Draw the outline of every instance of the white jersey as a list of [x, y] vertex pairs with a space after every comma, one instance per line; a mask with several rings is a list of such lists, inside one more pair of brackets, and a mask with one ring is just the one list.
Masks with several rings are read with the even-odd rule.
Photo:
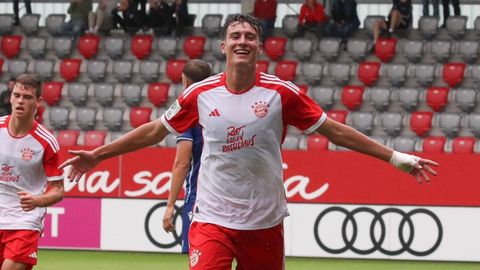
[[22, 191], [26, 191], [34, 195], [42, 194], [45, 190], [48, 181], [63, 180], [63, 172], [58, 169], [58, 156], [59, 146], [54, 136], [43, 127], [36, 122], [28, 134], [22, 137], [15, 137], [10, 134], [8, 130], [8, 124], [10, 116], [0, 117], [0, 219], [0, 229], [13, 230], [24, 229], [41, 231], [43, 218], [46, 212], [46, 208], [37, 208], [28, 212], [23, 211], [19, 203], [20, 199], [16, 192]]
[[202, 127], [204, 143], [198, 180], [198, 188], [193, 220], [220, 225], [232, 229], [249, 230], [269, 228], [278, 225], [288, 213], [287, 204], [283, 183], [283, 177], [281, 153], [281, 145], [286, 133], [286, 125], [293, 125], [307, 133], [315, 131], [326, 119], [326, 115], [316, 103], [304, 94], [293, 83], [283, 81], [274, 76], [258, 72], [255, 84], [252, 88], [242, 93], [233, 93], [228, 90], [225, 83], [225, 72], [189, 86], [161, 119], [170, 132], [181, 133], [198, 122]]

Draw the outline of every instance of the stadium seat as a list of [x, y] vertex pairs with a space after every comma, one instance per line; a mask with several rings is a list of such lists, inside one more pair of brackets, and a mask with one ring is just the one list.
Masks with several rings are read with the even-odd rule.
[[447, 18], [446, 23], [446, 28], [449, 34], [453, 39], [457, 40], [461, 39], [465, 36], [466, 32], [466, 25], [468, 18], [467, 16], [451, 16]]
[[91, 131], [86, 131], [84, 135], [84, 141], [83, 146], [88, 147], [97, 147], [101, 146], [105, 144], [105, 140], [107, 133], [106, 131], [100, 130], [89, 130]]
[[455, 113], [441, 113], [439, 116], [439, 126], [442, 131], [447, 137], [452, 138], [456, 137], [458, 134], [460, 130], [461, 126], [461, 117], [459, 114]]
[[444, 151], [446, 141], [445, 137], [434, 136], [430, 136], [423, 139], [422, 145], [422, 149], [424, 153], [443, 153]]
[[28, 37], [27, 42], [27, 50], [30, 56], [36, 59], [41, 59], [45, 56], [46, 50], [46, 45], [47, 41], [46, 38], [37, 36], [31, 36], [33, 37]]
[[162, 58], [167, 59], [171, 59], [175, 57], [177, 52], [176, 53], [177, 47], [177, 42], [176, 38], [172, 37], [162, 37], [162, 38], [158, 40], [157, 45], [158, 51]]
[[470, 65], [467, 70], [468, 77], [472, 80], [476, 87], [476, 88], [480, 88], [480, 65], [476, 64], [472, 65]]
[[60, 101], [62, 94], [62, 90], [64, 83], [62, 82], [44, 82], [43, 85], [42, 97], [45, 102], [50, 106], [52, 106], [56, 104]]
[[337, 38], [331, 38], [327, 37], [321, 39], [318, 44], [318, 49], [321, 56], [327, 61], [332, 62], [330, 61], [335, 61], [338, 57], [340, 53], [341, 41], [341, 39]]
[[120, 82], [128, 82], [130, 81], [132, 77], [133, 65], [133, 61], [129, 60], [115, 60], [113, 64], [113, 73], [116, 79]]
[[10, 60], [9, 60], [7, 65], [9, 73], [11, 77], [16, 77], [27, 72], [29, 62], [25, 59], [12, 59]]
[[40, 80], [45, 81], [50, 81], [52, 78], [54, 74], [54, 69], [55, 61], [53, 60], [35, 60], [33, 70]]
[[1, 50], [3, 54], [7, 58], [11, 59], [16, 57], [20, 52], [22, 39], [22, 36], [18, 35], [3, 35], [1, 38]]
[[55, 37], [53, 40], [53, 48], [56, 55], [60, 58], [65, 58], [69, 57], [72, 51], [73, 47], [73, 42], [72, 38], [68, 37]]
[[356, 110], [362, 105], [363, 99], [363, 93], [365, 88], [362, 86], [358, 86], [351, 85], [343, 87], [341, 97], [341, 101], [343, 105], [347, 107], [350, 111]]
[[189, 36], [185, 38], [185, 40], [183, 46], [184, 53], [191, 59], [197, 59], [201, 57], [204, 53], [204, 49], [206, 41], [206, 38], [203, 36]]
[[455, 153], [473, 153], [474, 151], [474, 146], [477, 140], [473, 137], [457, 137], [452, 140], [452, 152]]
[[321, 135], [317, 134], [312, 134], [314, 135], [309, 135], [307, 141], [307, 150], [312, 151], [310, 150], [317, 151], [328, 151], [328, 146], [329, 142], [327, 138]]
[[71, 82], [76, 80], [80, 74], [80, 68], [82, 61], [82, 59], [63, 59], [60, 65], [60, 74], [67, 82]]
[[416, 63], [420, 61], [423, 56], [424, 52], [424, 41], [418, 40], [406, 40], [403, 44], [403, 53], [406, 58], [411, 62]]
[[57, 141], [58, 141], [60, 147], [68, 147], [77, 146], [78, 144], [78, 138], [80, 134], [80, 131], [76, 130], [60, 130], [58, 133], [57, 137]]
[[109, 132], [110, 135], [109, 142], [111, 142], [117, 139], [126, 134], [126, 132]]
[[142, 97], [141, 92], [142, 92], [142, 88], [137, 84], [126, 83], [121, 86], [121, 94], [123, 99], [127, 106], [132, 107], [134, 107], [139, 106]]
[[131, 51], [134, 56], [139, 60], [145, 59], [146, 58], [150, 55], [152, 47], [153, 40], [153, 36], [151, 35], [143, 35], [137, 34], [132, 37], [131, 42]]
[[173, 134], [169, 134], [165, 137], [164, 142], [164, 147], [175, 148], [177, 145], [176, 140], [176, 136]]
[[334, 82], [339, 86], [343, 86], [347, 84], [350, 80], [351, 67], [350, 64], [346, 63], [329, 63], [328, 66], [328, 75], [332, 77]]
[[87, 62], [86, 73], [92, 82], [103, 82], [106, 76], [107, 64], [107, 60], [88, 60]]
[[316, 85], [320, 84], [322, 77], [323, 67], [321, 63], [313, 62], [304, 62], [306, 63], [301, 64], [301, 73], [306, 82], [311, 85]]
[[350, 38], [347, 43], [347, 50], [350, 55], [355, 62], [362, 62], [367, 56], [368, 55], [370, 50], [373, 45], [372, 45], [370, 40], [361, 39], [357, 38]]
[[97, 103], [98, 103], [102, 106], [107, 107], [112, 106], [113, 102], [114, 92], [114, 87], [112, 84], [108, 83], [101, 83], [99, 84], [95, 84], [94, 89], [94, 95], [96, 99]]
[[269, 73], [268, 71], [269, 69], [270, 61], [266, 60], [257, 60], [256, 65], [256, 71], [258, 72]]
[[396, 51], [396, 47], [398, 40], [395, 38], [379, 38], [375, 44], [375, 56], [381, 60], [383, 62], [390, 62], [393, 58], [395, 55]]
[[420, 92], [417, 88], [411, 87], [413, 88], [404, 88], [398, 89], [397, 93], [397, 97], [398, 101], [402, 107], [405, 111], [410, 112], [415, 111], [419, 105], [420, 99]]
[[371, 139], [383, 145], [387, 145], [388, 141], [388, 138], [384, 136], [370, 136]]
[[297, 61], [280, 61], [276, 63], [275, 70], [275, 75], [279, 77], [281, 79], [287, 81], [295, 81], [296, 75], [296, 71], [298, 63]]
[[97, 108], [89, 107], [80, 107], [76, 109], [76, 122], [80, 129], [83, 130], [92, 130], [95, 128], [96, 122], [96, 118]]
[[61, 107], [55, 106], [49, 108], [49, 121], [51, 126], [56, 130], [66, 130], [69, 125], [69, 119], [70, 109], [67, 107]]
[[142, 60], [144, 61], [140, 61], [139, 70], [139, 72], [144, 82], [148, 82], [146, 83], [157, 81], [159, 76], [160, 62], [160, 60]]
[[374, 23], [378, 20], [385, 20], [385, 16], [379, 15], [367, 15], [364, 20], [364, 28], [368, 35], [372, 36], [373, 34], [373, 27]]
[[403, 136], [402, 136], [392, 139], [392, 146], [394, 150], [402, 152], [414, 152], [415, 150], [416, 142], [416, 138]]
[[418, 135], [416, 136], [422, 137], [426, 136], [430, 131], [432, 126], [433, 112], [425, 111], [415, 111], [417, 112], [412, 112], [410, 116], [410, 129]]
[[12, 33], [14, 25], [14, 15], [12, 14], [0, 14], [0, 35], [8, 35]]
[[276, 61], [280, 60], [283, 57], [285, 53], [285, 49], [287, 41], [287, 38], [281, 37], [269, 36], [266, 40], [264, 46], [265, 53], [271, 60]]
[[479, 47], [480, 47], [477, 41], [469, 40], [463, 40], [465, 41], [461, 41], [457, 44], [458, 48], [458, 52], [464, 61], [470, 64], [476, 63], [479, 53]]
[[87, 59], [91, 59], [93, 57], [97, 54], [100, 41], [100, 36], [91, 34], [87, 34], [80, 37], [78, 44], [78, 50], [81, 55], [85, 58]]
[[459, 108], [464, 112], [469, 113], [473, 111], [477, 104], [477, 90], [476, 90], [472, 88], [459, 88], [454, 91], [455, 97], [454, 99], [457, 106]]
[[294, 49], [293, 51], [295, 56], [298, 61], [307, 61], [312, 57], [313, 49], [313, 42], [311, 39], [300, 37], [298, 37], [293, 40], [293, 45], [292, 45]]
[[370, 135], [373, 129], [374, 125], [374, 114], [369, 112], [351, 112], [350, 116], [352, 127], [361, 132], [367, 135], [367, 136]]
[[68, 91], [68, 96], [71, 102], [76, 106], [85, 106], [87, 102], [88, 96], [88, 85], [83, 83], [72, 83], [67, 86]]
[[367, 86], [371, 86], [375, 84], [379, 78], [379, 74], [381, 65], [379, 62], [368, 62], [367, 61], [360, 63], [360, 64], [358, 68], [358, 78], [363, 84]]
[[167, 77], [174, 83], [177, 84], [181, 82], [182, 80], [182, 75], [183, 69], [185, 65], [187, 62], [187, 60], [181, 59], [171, 59], [167, 61], [166, 73]]
[[208, 43], [207, 41], [207, 43], [209, 47], [209, 50], [217, 60], [222, 61], [224, 61], [225, 60], [225, 56], [222, 51], [221, 48], [221, 46], [222, 38], [210, 38]]
[[391, 137], [397, 137], [401, 133], [403, 126], [403, 117], [402, 113], [396, 112], [385, 112], [381, 114], [380, 119], [380, 125], [386, 134]]
[[330, 110], [332, 107], [334, 103], [335, 89], [331, 87], [325, 86], [315, 86], [310, 90], [310, 94], [313, 99], [320, 105], [323, 110]]
[[3, 72], [3, 69], [4, 59], [1, 59], [0, 57], [0, 74], [4, 73]]
[[439, 26], [439, 19], [433, 16], [423, 16], [419, 18], [418, 27], [420, 31], [420, 32], [423, 37], [428, 40], [432, 39], [437, 35]]
[[123, 108], [118, 108], [108, 107], [103, 109], [103, 123], [106, 128], [110, 131], [120, 131], [123, 125]]
[[66, 14], [49, 14], [46, 19], [45, 22], [45, 26], [50, 35], [55, 36], [57, 36], [63, 34], [62, 32], [63, 26], [65, 23]]
[[423, 87], [427, 87], [431, 86], [435, 78], [435, 66], [432, 64], [416, 64], [414, 67], [414, 78], [416, 79], [417, 83], [421, 85]]
[[217, 36], [219, 35], [222, 29], [222, 25], [221, 25], [223, 17], [223, 15], [221, 14], [207, 14], [203, 16], [201, 24], [202, 30], [208, 37], [212, 37]]
[[124, 50], [124, 40], [122, 37], [108, 36], [105, 40], [104, 46], [107, 54], [111, 59], [119, 59], [123, 56]]
[[331, 111], [327, 111], [327, 116], [332, 119], [343, 124], [347, 123], [346, 122], [346, 119], [348, 115], [348, 111], [342, 110], [329, 110]]
[[446, 105], [448, 104], [448, 97], [449, 91], [450, 89], [446, 87], [431, 87], [426, 90], [426, 99], [427, 105], [431, 108], [436, 112], [440, 112], [444, 110]]
[[464, 78], [464, 75], [466, 67], [465, 63], [455, 62], [451, 62], [443, 65], [443, 79], [451, 88], [456, 87], [461, 84]]
[[170, 83], [165, 83], [155, 82], [150, 84], [149, 83], [147, 95], [149, 100], [154, 106], [159, 107], [163, 106], [167, 103], [168, 99], [168, 94], [170, 87]]
[[298, 135], [288, 134], [287, 134], [284, 139], [283, 143], [282, 144], [282, 149], [293, 150], [297, 150], [299, 149], [299, 145], [300, 139]]
[[444, 63], [448, 61], [452, 54], [453, 50], [453, 44], [448, 40], [433, 40], [430, 44], [430, 48], [429, 50], [435, 60], [440, 63]]
[[369, 97], [369, 101], [370, 101], [377, 111], [383, 111], [387, 110], [390, 105], [391, 99], [391, 92], [389, 88], [379, 87], [375, 87], [373, 88], [369, 88], [367, 91]]
[[469, 114], [467, 119], [468, 125], [469, 130], [477, 137], [480, 137], [480, 113], [473, 113]]
[[407, 77], [407, 66], [403, 64], [397, 63], [394, 64], [392, 63], [386, 65], [386, 75], [387, 79], [392, 86], [399, 87], [403, 86], [405, 84]]
[[23, 33], [27, 35], [36, 35], [39, 30], [39, 20], [41, 16], [40, 14], [24, 14], [20, 19], [20, 26]]
[[298, 15], [285, 15], [282, 20], [282, 30], [285, 35], [290, 38], [294, 38], [297, 34], [298, 30]]
[[130, 111], [130, 124], [133, 128], [137, 128], [143, 124], [150, 122], [151, 112], [152, 112], [152, 108], [148, 107], [132, 107]]

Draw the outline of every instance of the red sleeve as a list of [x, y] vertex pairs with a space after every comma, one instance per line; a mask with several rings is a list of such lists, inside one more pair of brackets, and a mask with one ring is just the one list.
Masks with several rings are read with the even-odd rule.
[[43, 158], [43, 165], [45, 173], [46, 176], [48, 181], [52, 181], [61, 180], [63, 179], [63, 171], [57, 168], [60, 165], [59, 160], [59, 156], [58, 151], [56, 152], [51, 148], [49, 144], [46, 144], [46, 146]]
[[283, 107], [284, 117], [286, 124], [294, 126], [306, 133], [310, 133], [316, 130], [326, 119], [326, 115], [321, 107], [314, 101], [309, 97], [303, 93], [299, 91], [299, 93], [294, 93], [289, 91], [285, 96], [285, 100], [283, 102]]
[[300, 24], [298, 25], [302, 25], [305, 17], [306, 10], [306, 6], [304, 3], [301, 7], [299, 16], [298, 20], [299, 19], [298, 23]]
[[185, 132], [189, 128], [195, 125], [198, 121], [198, 107], [197, 105], [198, 91], [193, 90], [187, 88], [183, 94], [174, 102], [166, 112], [162, 115], [161, 120], [170, 132], [175, 134], [179, 134]]
[[326, 22], [327, 18], [324, 12], [324, 8], [323, 5], [319, 4], [317, 4], [316, 17], [318, 18], [316, 18], [318, 22], [322, 22], [320, 23]]

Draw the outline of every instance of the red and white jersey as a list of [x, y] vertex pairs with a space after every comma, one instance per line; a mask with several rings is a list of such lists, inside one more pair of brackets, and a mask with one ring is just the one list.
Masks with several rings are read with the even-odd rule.
[[22, 137], [15, 137], [10, 134], [8, 128], [9, 116], [0, 117], [0, 210], [0, 229], [24, 229], [41, 231], [43, 218], [46, 212], [46, 208], [37, 208], [28, 212], [23, 211], [19, 203], [20, 199], [16, 192], [22, 191], [26, 191], [34, 195], [38, 195], [43, 193], [47, 185], [47, 181], [55, 181], [63, 179], [63, 172], [57, 168], [59, 164], [58, 156], [59, 146], [54, 136], [42, 126], [36, 122], [30, 132], [26, 135]]
[[255, 84], [252, 88], [242, 93], [232, 93], [227, 89], [225, 81], [225, 72], [189, 86], [178, 99], [160, 119], [171, 133], [181, 133], [198, 122], [202, 127], [204, 144], [198, 181], [197, 199], [195, 207], [193, 220], [215, 224], [234, 229], [247, 230], [270, 228], [282, 222], [284, 217], [289, 215], [283, 183], [281, 145], [286, 133], [287, 125], [292, 125], [308, 133], [315, 131], [326, 119], [326, 115], [318, 104], [301, 92], [299, 88], [290, 82], [283, 81], [274, 76], [258, 72]]

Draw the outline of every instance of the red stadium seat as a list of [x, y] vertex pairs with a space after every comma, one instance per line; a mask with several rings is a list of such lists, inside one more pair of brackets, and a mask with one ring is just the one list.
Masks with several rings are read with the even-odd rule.
[[365, 86], [371, 86], [375, 84], [379, 77], [379, 73], [381, 65], [381, 63], [377, 62], [364, 62], [359, 65], [358, 72], [358, 76], [359, 80], [363, 82]]
[[448, 63], [444, 64], [443, 69], [443, 79], [450, 87], [454, 87], [458, 86], [462, 82], [464, 78], [464, 74], [466, 66], [465, 63], [455, 62], [457, 63]]
[[411, 114], [410, 121], [410, 126], [411, 130], [417, 134], [418, 136], [422, 137], [428, 134], [428, 133], [431, 129], [432, 125], [432, 121], [434, 113], [433, 112], [425, 111], [416, 111]]
[[96, 55], [97, 54], [100, 41], [100, 37], [98, 35], [88, 34], [80, 37], [78, 45], [78, 50], [79, 52], [84, 58], [89, 59]]
[[167, 63], [166, 70], [166, 74], [169, 79], [174, 83], [179, 84], [182, 80], [182, 75], [183, 69], [185, 65], [187, 62], [187, 60], [181, 59], [175, 60], [177, 59], [169, 59]]
[[132, 38], [131, 43], [131, 50], [133, 55], [139, 60], [147, 58], [150, 55], [152, 47], [153, 40], [153, 36], [151, 35], [136, 35]]
[[452, 144], [452, 152], [455, 153], [473, 153], [474, 151], [474, 146], [477, 140], [473, 137], [457, 137], [453, 139]]
[[183, 47], [185, 55], [186, 55], [191, 59], [197, 59], [201, 57], [203, 55], [204, 51], [204, 46], [206, 42], [206, 38], [203, 36], [189, 36], [185, 39]]
[[4, 35], [2, 38], [1, 45], [1, 49], [3, 54], [9, 59], [14, 58], [19, 54], [21, 46], [22, 36], [18, 35]]
[[154, 82], [156, 83], [151, 83], [148, 87], [148, 93], [147, 93], [149, 101], [155, 106], [158, 107], [165, 105], [168, 100], [168, 93], [170, 88], [170, 84], [168, 83], [164, 83]]
[[71, 82], [76, 80], [78, 77], [80, 73], [80, 68], [82, 61], [82, 59], [63, 59], [60, 65], [60, 74], [67, 82]]
[[267, 55], [271, 60], [276, 61], [283, 57], [285, 53], [285, 49], [287, 41], [287, 39], [288, 38], [271, 36], [266, 39], [264, 47], [266, 55]]
[[44, 82], [43, 84], [42, 97], [45, 102], [50, 106], [52, 106], [56, 104], [61, 98], [62, 93], [62, 89], [64, 84], [63, 82]]
[[309, 85], [307, 84], [300, 84], [302, 85], [297, 85], [300, 89], [302, 92], [302, 93], [307, 94], [309, 87]]
[[287, 81], [294, 81], [296, 76], [296, 72], [297, 66], [298, 65], [297, 61], [278, 61], [275, 67], [275, 74], [281, 79]]
[[105, 144], [105, 138], [107, 134], [107, 132], [106, 131], [94, 130], [89, 130], [91, 131], [86, 131], [84, 135], [84, 146], [95, 147], [97, 147]]
[[4, 59], [1, 59], [0, 57], [0, 75], [3, 71], [3, 69]]
[[435, 137], [431, 136], [431, 137], [424, 138], [422, 147], [423, 148], [423, 152], [430, 153], [443, 153], [446, 140], [446, 137]]
[[395, 38], [379, 38], [375, 44], [375, 55], [383, 62], [388, 62], [392, 60], [395, 55], [396, 49], [396, 45], [398, 40]]
[[266, 60], [258, 60], [256, 64], [256, 71], [259, 72], [268, 73], [268, 69], [270, 64], [270, 61]]
[[66, 147], [77, 146], [78, 144], [78, 139], [80, 132], [79, 130], [60, 130], [58, 133], [57, 140], [61, 148], [62, 147]]
[[445, 87], [429, 87], [427, 90], [426, 97], [426, 101], [428, 106], [432, 108], [435, 112], [438, 112], [443, 111], [448, 102], [448, 98], [449, 88]]
[[346, 119], [348, 114], [348, 111], [342, 110], [331, 110], [327, 112], [327, 116], [332, 119], [336, 121], [344, 124], [346, 123]]
[[347, 86], [343, 87], [341, 96], [341, 100], [344, 105], [350, 110], [355, 110], [359, 108], [362, 104], [363, 100], [363, 93], [365, 88], [362, 86], [357, 86], [349, 85], [351, 86]]
[[141, 125], [149, 122], [152, 110], [152, 108], [148, 107], [132, 107], [130, 113], [130, 125], [134, 128], [141, 126]]
[[41, 105], [39, 105], [38, 107], [37, 105], [37, 110], [35, 116], [35, 121], [36, 121], [41, 124], [43, 123], [44, 119], [43, 115], [45, 110], [45, 107]]
[[315, 134], [309, 136], [307, 142], [307, 150], [311, 150], [324, 151], [328, 150], [328, 144], [329, 142], [327, 138], [321, 135]]

